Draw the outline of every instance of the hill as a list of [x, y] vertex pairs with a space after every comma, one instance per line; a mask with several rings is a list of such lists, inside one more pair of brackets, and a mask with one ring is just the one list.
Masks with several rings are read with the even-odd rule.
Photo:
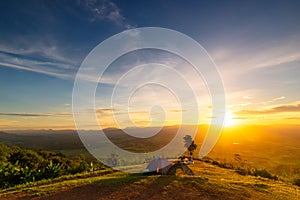
[[224, 169], [204, 162], [196, 161], [194, 165], [189, 166], [195, 174], [194, 176], [179, 175], [163, 175], [145, 176], [138, 174], [129, 174], [118, 172], [110, 173], [106, 175], [96, 174], [88, 174], [77, 176], [62, 179], [50, 182], [39, 182], [22, 186], [12, 189], [6, 190], [2, 190], [0, 196], [3, 200], [7, 199], [11, 200], [16, 199], [70, 199], [142, 199], [197, 199], [216, 200], [221, 199], [227, 200], [260, 199], [264, 200], [279, 199], [289, 199], [287, 200], [299, 199], [300, 192], [299, 187], [295, 186], [290, 183], [278, 180], [271, 180], [260, 177], [248, 176], [242, 176], [230, 169]]
[[[257, 126], [253, 125], [228, 127], [224, 129], [218, 142], [208, 156], [220, 162], [229, 163], [238, 166], [252, 168], [264, 168], [271, 172], [284, 178], [292, 180], [300, 176], [300, 125], [277, 125], [269, 126]], [[26, 131], [11, 131], [7, 133], [0, 132], [0, 141], [10, 145], [14, 145], [34, 149], [44, 149], [62, 153], [69, 157], [75, 157], [82, 153], [89, 159], [94, 158], [88, 153], [75, 130], [28, 130]], [[107, 136], [117, 145], [124, 149], [131, 150], [138, 152], [149, 150], [149, 147], [156, 149], [166, 144], [168, 140], [172, 138], [179, 127], [173, 126], [162, 129], [160, 136], [145, 140], [142, 144], [138, 139], [128, 137], [122, 134], [122, 131], [118, 129], [109, 129], [105, 130]], [[195, 141], [200, 148], [201, 146], [208, 126], [200, 125]], [[141, 128], [135, 131], [149, 133], [149, 128]], [[183, 126], [184, 131], [188, 134], [191, 132], [189, 126]], [[106, 145], [97, 140], [99, 146]], [[98, 131], [88, 131], [96, 135]], [[195, 151], [195, 155], [197, 155], [199, 148]], [[182, 144], [177, 144], [183, 146], [183, 140], [182, 139]]]

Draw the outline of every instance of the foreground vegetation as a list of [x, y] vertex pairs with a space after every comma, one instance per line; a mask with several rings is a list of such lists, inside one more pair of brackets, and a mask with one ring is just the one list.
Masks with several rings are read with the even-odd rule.
[[17, 187], [1, 190], [0, 195], [0, 199], [16, 199], [22, 197], [29, 197], [35, 199], [184, 199], [237, 199], [241, 200], [246, 199], [287, 199], [291, 200], [295, 199], [299, 199], [300, 192], [299, 187], [295, 186], [290, 183], [279, 180], [273, 180], [265, 178], [238, 174], [234, 169], [224, 169], [210, 163], [196, 161], [194, 165], [189, 165], [195, 176], [188, 176], [180, 174], [174, 175], [166, 175], [144, 176], [140, 174], [129, 174], [104, 170], [101, 172], [87, 173], [83, 173], [76, 175], [68, 175], [56, 180], [46, 180], [20, 185]]
[[17, 147], [9, 147], [1, 143], [0, 144], [0, 188], [5, 188], [12, 187], [17, 185], [40, 180], [47, 179], [51, 179], [59, 177], [63, 175], [75, 174], [84, 172], [93, 171], [104, 168], [104, 167], [100, 162], [87, 161], [83, 155], [78, 156], [73, 159], [68, 158], [62, 154], [43, 150], [33, 150]]
[[[200, 160], [196, 160], [194, 165], [189, 165], [194, 175], [188, 176], [175, 172], [176, 176], [143, 176], [139, 174], [128, 174], [114, 171], [91, 159], [91, 157], [83, 147], [78, 144], [80, 139], [74, 140], [70, 139], [72, 134], [59, 134], [54, 132], [46, 136], [37, 135], [22, 135], [4, 134], [0, 135], [0, 139], [11, 147], [0, 143], [0, 198], [16, 199], [24, 196], [32, 198], [47, 199], [52, 195], [58, 199], [102, 199], [129, 199], [133, 198], [138, 199], [198, 199], [202, 197], [206, 199], [300, 199], [300, 193], [299, 189], [300, 183], [298, 136], [275, 139], [276, 134], [268, 137], [260, 133], [261, 140], [253, 139], [253, 134], [247, 138], [238, 134], [221, 137], [218, 144], [210, 154], [211, 159], [207, 157]], [[117, 134], [112, 134], [117, 141], [121, 140]], [[194, 155], [197, 155], [200, 148], [196, 149]], [[11, 145], [23, 146], [28, 148], [15, 147]], [[46, 147], [49, 151], [39, 149]], [[83, 152], [85, 156], [77, 156]], [[120, 165], [122, 165], [121, 160], [117, 160]], [[280, 144], [279, 139], [285, 141]], [[194, 154], [189, 151], [189, 155]]]

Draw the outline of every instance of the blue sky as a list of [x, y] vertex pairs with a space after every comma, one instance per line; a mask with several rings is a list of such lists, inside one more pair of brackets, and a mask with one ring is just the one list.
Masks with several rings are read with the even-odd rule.
[[[173, 29], [184, 33], [199, 42], [208, 52], [218, 67], [222, 76], [227, 96], [228, 107], [232, 113], [244, 113], [253, 110], [269, 110], [281, 106], [289, 106], [295, 109], [289, 114], [280, 117], [296, 119], [300, 111], [297, 106], [300, 100], [300, 22], [300, 1], [141, 1], [80, 0], [76, 1], [29, 1], [1, 1], [0, 8], [0, 129], [55, 128], [72, 128], [71, 106], [74, 77], [81, 63], [86, 56], [94, 47], [107, 38], [124, 30], [139, 27], [161, 27]], [[278, 119], [274, 116], [268, 115], [268, 119]], [[287, 114], [283, 111], [275, 114]], [[241, 119], [245, 116], [234, 116]], [[260, 117], [252, 117], [259, 121]]]

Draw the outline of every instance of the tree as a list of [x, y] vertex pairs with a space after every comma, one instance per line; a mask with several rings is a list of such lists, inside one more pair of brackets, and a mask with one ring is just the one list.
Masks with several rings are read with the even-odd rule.
[[9, 154], [9, 150], [10, 150], [5, 144], [1, 143], [0, 144], [0, 162], [4, 162], [7, 161], [7, 158]]
[[44, 159], [36, 152], [33, 150], [26, 149], [17, 147], [13, 147], [12, 149], [11, 147], [11, 152], [8, 158], [8, 161], [13, 164], [17, 163], [18, 161], [18, 165], [23, 168], [27, 167], [31, 169], [35, 169], [39, 168], [40, 165]]
[[187, 135], [184, 137], [183, 138], [185, 142], [184, 146], [186, 147], [189, 152], [190, 155], [192, 156], [194, 152], [197, 148], [197, 146], [192, 139], [193, 138], [189, 135]]

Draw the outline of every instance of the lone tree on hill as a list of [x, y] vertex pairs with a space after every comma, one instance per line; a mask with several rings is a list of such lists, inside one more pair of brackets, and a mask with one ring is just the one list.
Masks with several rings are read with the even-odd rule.
[[189, 152], [190, 155], [192, 156], [194, 152], [197, 148], [197, 144], [195, 144], [190, 135], [187, 135], [183, 137], [183, 138], [185, 142], [184, 146], [186, 147]]

